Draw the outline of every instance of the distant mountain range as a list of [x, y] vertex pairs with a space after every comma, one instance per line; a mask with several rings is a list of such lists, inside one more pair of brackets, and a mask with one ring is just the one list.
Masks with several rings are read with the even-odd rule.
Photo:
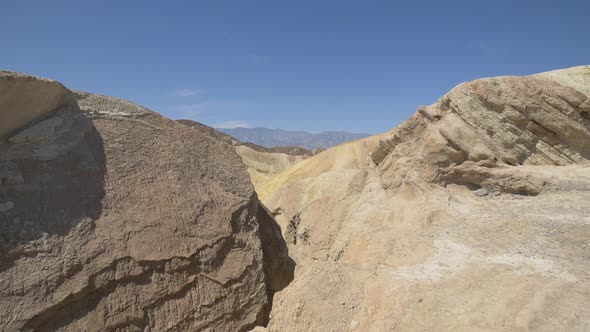
[[261, 146], [251, 142], [243, 142], [228, 134], [221, 132], [220, 129], [216, 129], [192, 120], [179, 119], [178, 122], [205, 133], [221, 141], [234, 146], [246, 146], [258, 152], [275, 153], [282, 153], [294, 156], [310, 156], [314, 154], [314, 152], [310, 150], [297, 146], [285, 146], [269, 147]]
[[235, 128], [231, 129], [215, 128], [218, 130], [234, 137], [243, 142], [249, 142], [266, 147], [289, 146], [296, 146], [308, 149], [327, 148], [346, 142], [362, 138], [369, 136], [369, 134], [364, 134], [335, 131], [331, 131], [316, 133], [311, 133], [303, 131], [290, 131], [279, 129], [272, 129], [260, 127], [254, 128]]

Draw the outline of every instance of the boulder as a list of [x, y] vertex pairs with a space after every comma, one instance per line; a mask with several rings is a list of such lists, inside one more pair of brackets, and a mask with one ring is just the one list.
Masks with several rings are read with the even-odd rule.
[[[257, 196], [239, 157], [231, 146], [201, 131], [192, 129], [135, 104], [113, 98], [66, 90], [60, 84], [18, 74], [2, 72], [0, 87], [12, 86], [0, 98], [2, 118], [15, 119], [3, 132], [21, 131], [0, 144], [0, 296], [0, 331], [243, 331], [266, 323], [273, 294], [289, 277], [275, 267], [288, 258], [284, 243], [273, 227], [274, 219], [260, 208]], [[269, 252], [265, 246], [272, 246], [275, 252]], [[27, 128], [19, 129], [27, 121]]]

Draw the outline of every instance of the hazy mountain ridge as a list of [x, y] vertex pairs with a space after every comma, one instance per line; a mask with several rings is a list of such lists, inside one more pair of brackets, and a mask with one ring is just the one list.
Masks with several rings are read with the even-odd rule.
[[298, 146], [282, 146], [268, 147], [262, 146], [249, 142], [243, 142], [228, 134], [222, 132], [217, 129], [192, 120], [178, 119], [176, 121], [192, 128], [203, 131], [219, 140], [236, 147], [239, 146], [246, 146], [258, 152], [273, 153], [282, 153], [295, 156], [311, 156], [315, 152]]
[[306, 149], [325, 148], [329, 148], [347, 142], [371, 136], [369, 134], [359, 133], [353, 133], [341, 131], [329, 131], [317, 133], [313, 133], [302, 131], [291, 131], [280, 129], [273, 129], [260, 127], [254, 128], [234, 128], [230, 129], [220, 128], [215, 129], [234, 137], [243, 142], [249, 142], [266, 147], [287, 146], [298, 146]]

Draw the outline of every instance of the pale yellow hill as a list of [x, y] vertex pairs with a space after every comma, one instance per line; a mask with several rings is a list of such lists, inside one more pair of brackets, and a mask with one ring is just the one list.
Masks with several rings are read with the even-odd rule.
[[276, 193], [279, 189], [283, 189], [294, 183], [301, 181], [311, 181], [323, 173], [334, 170], [356, 170], [365, 165], [369, 157], [369, 152], [373, 150], [378, 144], [383, 135], [376, 135], [370, 137], [342, 144], [324, 151], [289, 168], [283, 172], [275, 175], [268, 181], [256, 187], [259, 197], [263, 198], [270, 197]]
[[249, 172], [251, 179], [258, 193], [271, 180], [279, 174], [294, 165], [308, 158], [307, 156], [299, 155], [290, 155], [286, 153], [265, 152], [257, 151], [245, 145], [239, 145], [234, 147], [235, 149], [242, 159], [242, 160], [247, 167], [248, 174]]

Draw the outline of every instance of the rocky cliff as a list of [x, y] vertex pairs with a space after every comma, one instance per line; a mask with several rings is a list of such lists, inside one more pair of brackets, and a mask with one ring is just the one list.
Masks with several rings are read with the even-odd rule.
[[274, 220], [260, 204], [246, 171], [233, 147], [202, 131], [192, 129], [135, 104], [112, 98], [67, 90], [60, 83], [13, 72], [0, 72], [0, 289], [0, 331], [243, 331], [266, 322], [273, 294], [292, 279], [292, 266]]
[[294, 282], [276, 296], [268, 331], [584, 331], [590, 330], [590, 281], [588, 277], [590, 262], [590, 140], [590, 65], [523, 77], [500, 77], [478, 80], [459, 85], [433, 105], [419, 108], [415, 115], [388, 133], [335, 147], [297, 164], [277, 176], [259, 189], [267, 206], [283, 213], [277, 217], [298, 267]]
[[416, 114], [382, 140], [371, 156], [382, 172], [382, 180], [385, 186], [398, 186], [405, 181], [414, 181], [416, 176], [434, 182], [453, 183], [504, 191], [536, 194], [541, 189], [517, 180], [500, 182], [491, 178], [492, 173], [506, 170], [505, 166], [530, 165], [590, 165], [590, 101], [589, 66], [569, 69], [525, 77], [501, 77], [477, 80], [459, 85], [432, 106], [419, 108]]

